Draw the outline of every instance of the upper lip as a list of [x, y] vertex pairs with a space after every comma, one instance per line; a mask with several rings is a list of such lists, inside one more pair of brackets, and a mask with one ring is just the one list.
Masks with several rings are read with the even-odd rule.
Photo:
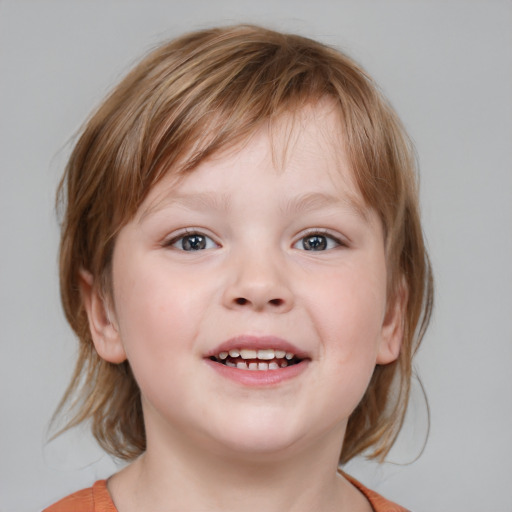
[[272, 349], [281, 350], [289, 353], [293, 353], [297, 358], [304, 359], [309, 357], [307, 353], [288, 341], [275, 336], [240, 335], [231, 338], [218, 345], [207, 353], [205, 357], [211, 357], [216, 356], [222, 352], [228, 352], [235, 349]]

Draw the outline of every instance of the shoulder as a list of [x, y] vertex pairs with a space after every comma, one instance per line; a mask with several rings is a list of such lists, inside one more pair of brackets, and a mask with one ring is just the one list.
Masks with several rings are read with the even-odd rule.
[[384, 498], [384, 497], [368, 488], [352, 477], [343, 472], [343, 476], [357, 488], [367, 499], [370, 503], [374, 511], [375, 512], [408, 512], [408, 510], [401, 506]]
[[42, 511], [43, 512], [117, 512], [107, 489], [106, 480], [99, 480], [92, 487], [78, 491], [64, 498]]

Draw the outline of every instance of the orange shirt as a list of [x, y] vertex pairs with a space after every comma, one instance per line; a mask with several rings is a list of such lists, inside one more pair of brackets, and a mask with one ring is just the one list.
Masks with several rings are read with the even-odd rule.
[[[63, 499], [51, 506], [43, 510], [43, 512], [118, 512], [107, 489], [106, 480], [99, 480], [90, 488], [84, 489], [73, 494]], [[365, 487], [359, 482], [351, 477], [345, 475], [353, 485], [354, 485], [363, 493], [370, 503], [375, 512], [407, 512], [407, 510], [396, 504], [387, 500], [378, 494]]]

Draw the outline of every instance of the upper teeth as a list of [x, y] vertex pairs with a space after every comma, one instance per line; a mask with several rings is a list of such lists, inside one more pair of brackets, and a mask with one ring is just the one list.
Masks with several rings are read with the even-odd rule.
[[275, 358], [279, 359], [284, 358], [290, 360], [294, 358], [295, 354], [283, 350], [267, 349], [233, 349], [228, 352], [224, 351], [218, 354], [218, 358], [222, 360], [226, 359], [229, 356], [233, 358], [251, 359], [270, 360]]

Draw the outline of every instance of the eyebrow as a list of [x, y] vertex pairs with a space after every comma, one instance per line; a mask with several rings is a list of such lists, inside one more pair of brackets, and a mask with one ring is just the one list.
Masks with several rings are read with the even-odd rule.
[[149, 205], [143, 209], [137, 221], [142, 222], [146, 217], [158, 212], [165, 208], [171, 207], [175, 206], [191, 210], [211, 209], [219, 211], [228, 211], [231, 205], [227, 194], [216, 194], [204, 192], [190, 194], [181, 194], [169, 196], [167, 195]]
[[317, 210], [326, 207], [339, 206], [340, 204], [364, 220], [368, 220], [368, 207], [358, 198], [351, 194], [334, 195], [318, 192], [313, 192], [300, 195], [291, 199], [284, 204], [281, 209], [282, 214], [289, 215]]
[[[339, 206], [340, 204], [356, 215], [364, 220], [368, 220], [368, 207], [358, 198], [350, 194], [345, 194], [340, 196], [318, 192], [312, 192], [299, 195], [286, 201], [280, 208], [281, 214], [291, 216], [301, 213], [305, 213], [327, 207]], [[142, 222], [146, 217], [158, 212], [165, 208], [176, 206], [190, 210], [207, 210], [212, 209], [218, 211], [229, 211], [231, 207], [231, 202], [227, 194], [218, 194], [203, 192], [191, 194], [184, 194], [169, 196], [165, 196], [159, 200], [147, 206], [140, 214], [138, 221]]]

